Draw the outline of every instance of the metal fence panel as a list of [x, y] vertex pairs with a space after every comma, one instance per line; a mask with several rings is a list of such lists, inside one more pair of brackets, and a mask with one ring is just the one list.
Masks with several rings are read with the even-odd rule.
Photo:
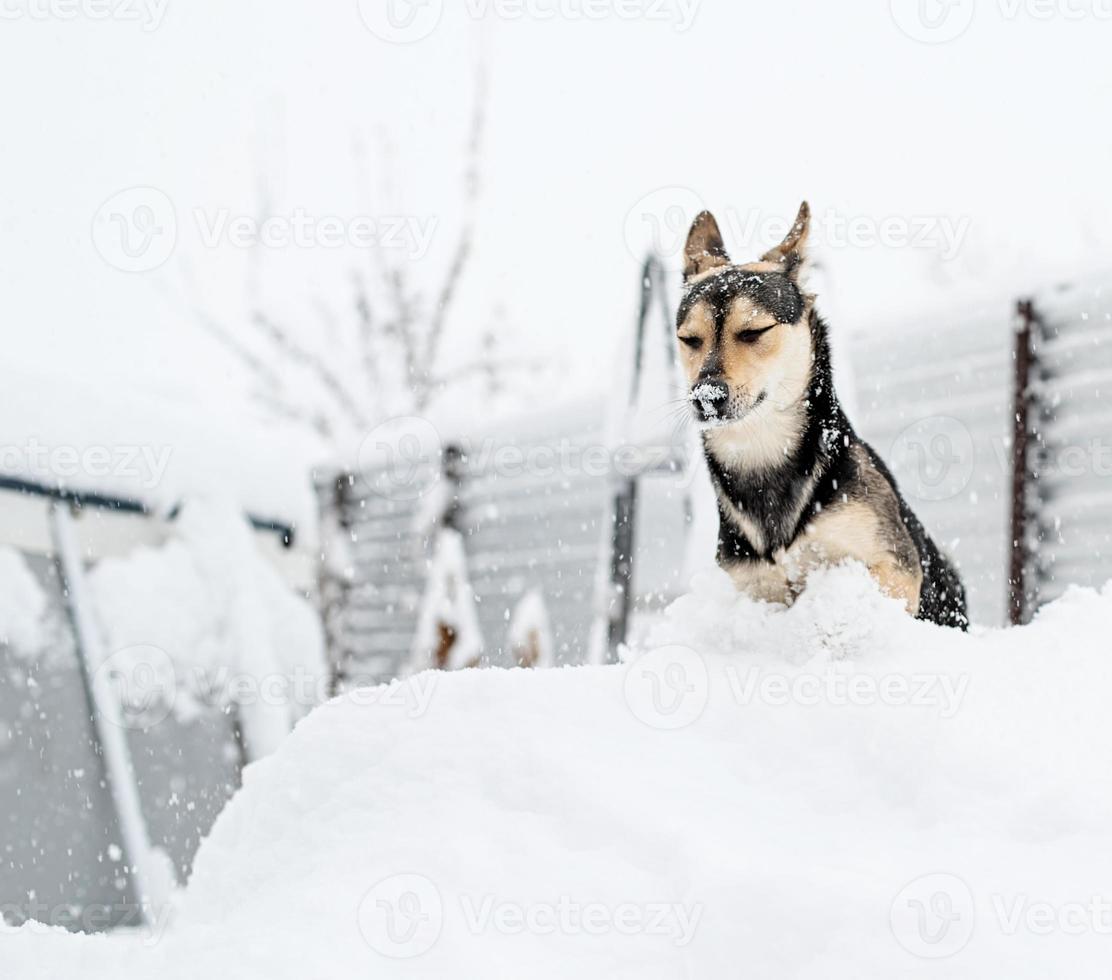
[[1040, 322], [1035, 354], [1040, 374], [1041, 433], [1044, 445], [1038, 487], [1041, 535], [1038, 552], [1037, 600], [1042, 603], [1059, 596], [1070, 583], [1098, 587], [1112, 577], [1112, 394], [1112, 289], [1098, 282], [1052, 290], [1036, 296], [1033, 304]]
[[[23, 560], [49, 600], [45, 648], [33, 657], [0, 641], [0, 914], [13, 923], [31, 918], [86, 932], [138, 923], [136, 901], [123, 840], [91, 716], [91, 709], [56, 563], [47, 557], [23, 554]], [[216, 708], [180, 722], [172, 715], [149, 729], [127, 731], [145, 821], [153, 845], [164, 850], [172, 860], [180, 882], [187, 879], [198, 846], [239, 781], [240, 758], [231, 717]]]
[[[557, 419], [522, 436], [481, 439], [482, 452], [471, 452], [459, 488], [454, 524], [462, 533], [484, 646], [482, 663], [504, 667], [514, 662], [506, 634], [517, 603], [534, 589], [541, 593], [548, 615], [556, 663], [577, 664], [588, 658], [600, 579], [610, 560], [613, 498], [623, 480], [597, 433], [562, 430]], [[434, 530], [427, 511], [441, 489], [430, 467], [396, 500], [377, 495], [372, 487], [390, 487], [390, 480], [376, 471], [339, 485], [350, 487], [341, 508], [351, 540], [353, 580], [340, 632], [344, 673], [348, 680], [383, 680], [396, 676], [406, 668], [428, 573]], [[636, 516], [634, 593], [637, 610], [658, 608], [682, 591], [687, 489], [681, 472], [649, 472], [640, 478]], [[514, 465], [498, 465], [500, 444], [511, 448]], [[327, 508], [334, 482], [328, 482], [321, 504]], [[414, 483], [426, 490], [420, 496], [411, 491]], [[645, 456], [655, 463], [664, 451]]]
[[1011, 496], [1012, 322], [1005, 309], [986, 315], [970, 313], [957, 318], [938, 317], [890, 336], [872, 333], [851, 338], [859, 410], [854, 422], [859, 432], [890, 465], [903, 494], [940, 546], [958, 562], [968, 593], [971, 619], [985, 625], [1004, 625], [1007, 611], [1007, 574], [1010, 549], [1009, 509]]
[[[460, 485], [458, 526], [462, 529], [484, 646], [483, 663], [509, 665], [512, 657], [505, 640], [514, 605], [530, 590], [539, 588], [548, 610], [557, 662], [574, 663], [584, 659], [591, 620], [595, 579], [608, 512], [609, 482], [605, 475], [523, 472], [503, 473], [477, 467]], [[353, 678], [382, 680], [398, 675], [408, 663], [420, 605], [424, 595], [435, 528], [427, 513], [438, 477], [430, 471], [419, 481], [430, 489], [416, 499], [385, 499], [368, 489], [379, 481], [355, 480], [345, 509], [350, 524], [354, 586], [349, 596], [344, 631], [345, 674]]]
[[382, 680], [398, 676], [408, 661], [429, 565], [430, 534], [422, 519], [439, 475], [429, 466], [413, 477], [414, 492], [392, 497], [375, 493], [371, 488], [376, 484], [372, 474], [370, 483], [357, 479], [348, 484], [340, 516], [350, 535], [349, 547], [353, 580], [339, 626], [340, 660], [348, 679]]
[[119, 829], [90, 721], [90, 709], [54, 563], [42, 557], [24, 556], [27, 565], [47, 596], [50, 644], [33, 659], [0, 642], [0, 840], [0, 902], [5, 918], [16, 922], [31, 918], [85, 931], [123, 923], [134, 906]]
[[202, 839], [207, 835], [224, 805], [239, 786], [241, 758], [231, 715], [215, 707], [182, 723], [171, 716], [150, 729], [129, 731], [128, 740], [151, 843], [165, 852], [173, 863], [179, 882], [185, 882], [191, 872], [193, 859]]
[[547, 477], [489, 477], [463, 483], [463, 523], [472, 584], [479, 605], [479, 619], [486, 644], [484, 659], [497, 665], [510, 665], [513, 653], [507, 648], [506, 633], [515, 606], [528, 591], [539, 589], [548, 611], [556, 663], [578, 663], [586, 659], [599, 561], [603, 554], [603, 541], [609, 534], [610, 483], [606, 476], [563, 474]]

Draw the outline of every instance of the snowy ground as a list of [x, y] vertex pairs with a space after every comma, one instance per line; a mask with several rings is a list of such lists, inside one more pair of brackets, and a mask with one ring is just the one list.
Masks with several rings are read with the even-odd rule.
[[198, 855], [195, 874], [169, 918], [133, 937], [75, 937], [28, 927], [0, 937], [0, 972], [6, 978], [338, 978], [351, 976], [653, 978], [1107, 977], [1112, 927], [1112, 713], [1112, 663], [1107, 654], [1112, 592], [1072, 591], [1026, 628], [967, 636], [910, 620], [854, 567], [825, 571], [791, 610], [753, 604], [715, 574], [674, 605], [651, 639], [655, 650], [618, 667], [423, 674], [397, 686], [336, 701], [311, 713], [274, 755], [255, 765]]

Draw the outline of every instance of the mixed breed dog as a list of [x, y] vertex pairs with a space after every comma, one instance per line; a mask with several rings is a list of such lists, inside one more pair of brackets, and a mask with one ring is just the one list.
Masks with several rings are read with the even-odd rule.
[[827, 329], [801, 279], [811, 215], [806, 201], [785, 240], [755, 262], [732, 264], [714, 216], [704, 211], [694, 221], [686, 243], [683, 296], [677, 313], [677, 337], [693, 413], [701, 429], [707, 464], [718, 501], [720, 524], [717, 558], [739, 589], [758, 599], [788, 603], [800, 592], [812, 567], [853, 559], [863, 562], [885, 592], [903, 601], [913, 617], [966, 630], [968, 622], [964, 587], [953, 565], [941, 552], [902, 496], [884, 461], [855, 433], [833, 389]]

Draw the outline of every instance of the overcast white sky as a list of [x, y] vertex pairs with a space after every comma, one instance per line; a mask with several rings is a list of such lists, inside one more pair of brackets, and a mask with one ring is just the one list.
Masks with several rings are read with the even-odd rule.
[[[400, 0], [394, 14], [428, 36], [407, 44], [389, 43], [369, 29], [385, 9], [348, 0], [325, 4], [203, 0], [99, 0], [113, 16], [94, 20], [98, 0], [0, 0], [0, 77], [5, 95], [0, 141], [0, 293], [9, 365], [47, 367], [57, 379], [89, 376], [118, 391], [159, 390], [186, 404], [237, 405], [242, 385], [236, 366], [183, 312], [190, 280], [211, 313], [238, 325], [245, 305], [245, 251], [231, 244], [205, 245], [202, 222], [255, 213], [255, 173], [266, 172], [276, 212], [341, 217], [404, 215], [434, 233], [417, 273], [435, 282], [454, 237], [474, 63], [485, 50], [491, 95], [477, 255], [453, 322], [453, 349], [465, 350], [500, 311], [508, 348], [551, 355], [571, 389], [606, 383], [620, 331], [627, 329], [635, 306], [637, 255], [654, 237], [672, 256], [700, 202], [719, 212], [730, 245], [748, 258], [806, 196], [819, 217], [838, 216], [816, 234], [835, 331], [871, 326], [890, 337], [903, 317], [930, 308], [956, 310], [976, 298], [1006, 312], [1015, 293], [1109, 265], [1112, 9], [1097, 0], [1064, 0], [1046, 17], [1015, 0], [956, 0], [942, 33], [973, 22], [947, 43], [922, 43], [938, 2], [897, 0], [853, 4], [695, 0], [524, 0], [448, 0], [411, 10]], [[98, 208], [121, 190], [154, 187], [170, 200], [178, 225], [173, 255], [154, 271], [127, 274], [101, 259], [90, 231]], [[270, 306], [318, 343], [328, 342], [310, 304], [315, 296], [342, 306], [351, 259], [331, 249], [290, 247], [269, 252], [262, 278]], [[393, 146], [393, 189], [358, 174], [351, 146]], [[853, 219], [856, 244], [843, 243]]]

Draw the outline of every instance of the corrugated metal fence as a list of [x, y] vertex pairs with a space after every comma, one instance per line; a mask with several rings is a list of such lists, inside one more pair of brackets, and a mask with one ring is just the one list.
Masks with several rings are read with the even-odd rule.
[[[387, 465], [330, 481], [319, 487], [325, 521], [346, 538], [349, 583], [327, 582], [321, 591], [338, 595], [329, 631], [338, 686], [392, 678], [407, 671], [440, 517], [451, 508], [451, 524], [463, 537], [470, 581], [476, 600], [485, 665], [513, 664], [507, 632], [517, 603], [530, 593], [540, 593], [547, 613], [556, 664], [606, 659], [625, 638], [631, 611], [656, 609], [681, 592], [684, 546], [691, 512], [685, 478], [685, 435], [671, 430], [664, 413], [675, 371], [673, 329], [660, 265], [650, 258], [644, 266], [627, 376], [614, 385], [620, 396], [616, 404], [557, 405], [549, 412], [443, 446], [434, 438], [423, 459], [401, 452], [390, 454], [402, 464], [397, 474]], [[647, 391], [648, 412], [641, 410], [642, 390]], [[451, 458], [448, 475], [441, 472], [442, 461]]]
[[[1112, 289], [1096, 285], [1042, 292], [1030, 300], [899, 325], [890, 336], [871, 334], [849, 339], [857, 389], [856, 426], [889, 463], [903, 492], [939, 544], [957, 560], [968, 590], [973, 622], [991, 626], [1026, 620], [1038, 605], [1060, 594], [1069, 582], [1098, 586], [1112, 575], [1112, 447], [1106, 439], [1112, 425]], [[474, 469], [459, 489], [460, 517], [486, 645], [485, 662], [507, 665], [506, 626], [517, 599], [537, 587], [549, 604], [558, 662], [579, 663], [589, 657], [592, 627], [598, 626], [600, 576], [605, 584], [616, 516], [629, 503], [613, 473], [537, 472], [515, 475]], [[353, 671], [375, 679], [395, 676], [407, 662], [428, 566], [429, 532], [415, 529], [421, 503], [380, 499], [356, 480], [344, 506], [354, 543], [354, 588], [341, 655]], [[688, 487], [666, 470], [636, 481], [630, 588], [635, 609], [657, 607], [684, 590], [682, 554], [690, 520]], [[599, 438], [558, 419], [548, 435], [509, 441], [526, 452], [563, 443], [583, 449]]]
[[[497, 438], [457, 446], [465, 460], [462, 478], [451, 489], [455, 527], [462, 531], [483, 640], [483, 664], [512, 664], [507, 632], [514, 607], [528, 592], [539, 591], [547, 609], [556, 663], [581, 663], [592, 657], [592, 631], [610, 619], [612, 600], [608, 571], [614, 544], [614, 501], [632, 468], [638, 473], [634, 522], [633, 603], [642, 609], [661, 606], [680, 592], [683, 548], [687, 526], [687, 500], [678, 450], [639, 447], [628, 467], [619, 461], [620, 448], [609, 447], [597, 432], [581, 431], [570, 434], [532, 434], [528, 439]], [[418, 613], [426, 587], [444, 479], [428, 461], [416, 477], [421, 496], [387, 497], [371, 488], [389, 484], [374, 473], [342, 480], [341, 506], [353, 573], [340, 635], [343, 682], [376, 681], [402, 674], [409, 662]]]
[[903, 494], [940, 546], [958, 561], [967, 589], [973, 622], [998, 625], [1005, 621], [1008, 578], [1013, 382], [1013, 324], [1007, 308], [977, 314], [935, 318], [894, 328], [891, 336], [872, 334], [853, 337], [852, 358], [858, 388], [858, 410], [854, 422], [859, 432], [889, 464]]
[[1026, 404], [1026, 444], [1018, 464], [1025, 484], [1018, 519], [1015, 562], [1022, 587], [1017, 619], [1027, 619], [1037, 606], [1060, 595], [1071, 584], [1099, 586], [1112, 577], [1112, 286], [1096, 282], [1042, 292], [1020, 306], [1027, 329], [1018, 334], [1030, 367], [1019, 398]]
[[1040, 605], [1062, 594], [1070, 584], [1100, 586], [1112, 577], [1112, 288], [1105, 280], [1042, 291], [1004, 308], [956, 317], [938, 317], [898, 332], [898, 344], [872, 334], [854, 339], [854, 355], [861, 405], [857, 427], [890, 462], [906, 496], [939, 542], [958, 559], [969, 593], [973, 621], [991, 625], [1027, 621]]
[[[45, 600], [31, 635], [0, 633], [0, 918], [11, 925], [33, 920], [89, 933], [117, 926], [140, 926], [151, 911], [143, 906], [142, 855], [137, 855], [120, 802], [123, 781], [133, 787], [146, 842], [169, 861], [165, 871], [182, 883], [188, 878], [197, 847], [240, 782], [243, 751], [236, 732], [236, 718], [217, 705], [199, 707], [186, 721], [171, 713], [148, 725], [141, 717], [108, 719], [97, 699], [90, 654], [90, 637], [80, 624], [76, 598], [94, 561], [74, 533], [75, 525], [90, 527], [107, 516], [140, 522], [144, 510], [125, 501], [9, 481], [17, 490], [0, 490], [0, 507], [22, 507], [56, 533], [48, 554], [4, 547], [8, 587], [27, 576]], [[105, 747], [105, 725], [113, 725], [125, 748], [127, 773], [113, 772]], [[279, 531], [288, 542], [293, 535], [269, 522], [254, 521], [256, 528]], [[62, 527], [70, 528], [70, 566], [64, 553]]]

